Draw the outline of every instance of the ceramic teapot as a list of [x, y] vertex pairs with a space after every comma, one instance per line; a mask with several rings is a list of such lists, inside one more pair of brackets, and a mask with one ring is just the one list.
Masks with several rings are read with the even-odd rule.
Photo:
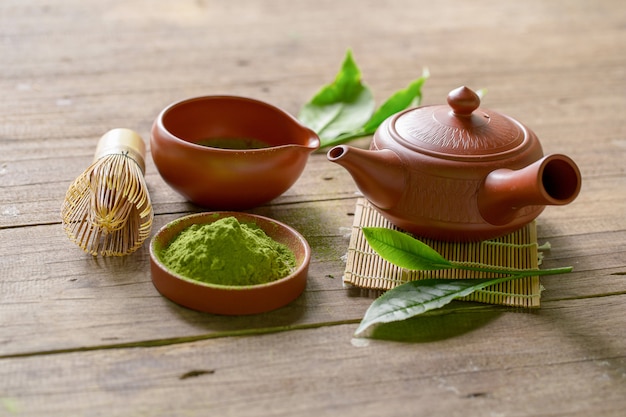
[[474, 241], [494, 238], [515, 231], [535, 219], [547, 205], [563, 205], [572, 202], [578, 195], [581, 185], [581, 175], [577, 166], [569, 157], [560, 154], [544, 155], [539, 141], [535, 134], [521, 123], [505, 115], [480, 107], [480, 97], [467, 87], [461, 87], [450, 92], [447, 99], [448, 105], [423, 106], [402, 111], [386, 119], [374, 134], [369, 150], [342, 145], [331, 148], [327, 155], [328, 159], [346, 168], [355, 181], [358, 188], [383, 216], [400, 228], [419, 236], [448, 241]]

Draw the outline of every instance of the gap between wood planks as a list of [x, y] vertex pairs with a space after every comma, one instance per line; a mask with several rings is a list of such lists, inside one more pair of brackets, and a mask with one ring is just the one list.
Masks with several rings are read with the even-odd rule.
[[[270, 327], [223, 331], [207, 334], [160, 339], [156, 339], [122, 343], [108, 344], [60, 349], [46, 350], [0, 355], [0, 360], [5, 359], [22, 358], [46, 355], [52, 355], [93, 351], [132, 348], [149, 348], [181, 344], [228, 337], [238, 337], [253, 336], [297, 330], [303, 330], [334, 326], [358, 324], [363, 318], [355, 318], [335, 321]], [[617, 296], [626, 295], [626, 291], [617, 291], [608, 293], [551, 299], [545, 303], [557, 303], [563, 301]], [[458, 309], [463, 310], [489, 309], [498, 308], [503, 312], [513, 310], [521, 310], [514, 307], [496, 306], [488, 304], [476, 303], [472, 306], [464, 306]], [[435, 310], [424, 313], [423, 316], [445, 314], [449, 314], [451, 311]], [[626, 275], [626, 272], [618, 271], [609, 275]]]
[[30, 357], [44, 355], [51, 355], [115, 349], [134, 348], [148, 348], [180, 344], [220, 338], [227, 337], [234, 337], [251, 336], [283, 332], [295, 330], [302, 330], [350, 324], [358, 324], [362, 318], [328, 322], [261, 328], [230, 331], [224, 331], [200, 335], [160, 339], [124, 343], [99, 345], [83, 347], [52, 350], [17, 353], [4, 355], [0, 355], [0, 360], [7, 359]]
[[[47, 355], [52, 355], [107, 350], [133, 348], [149, 348], [181, 344], [228, 337], [236, 337], [255, 336], [297, 330], [303, 330], [345, 325], [352, 325], [360, 323], [363, 318], [355, 318], [335, 321], [259, 328], [214, 332], [216, 333], [160, 339], [147, 340], [132, 342], [109, 344], [60, 349], [46, 350], [0, 355], [0, 360], [5, 359], [23, 358]], [[476, 303], [473, 305], [464, 305], [453, 311], [488, 310], [496, 308], [506, 311], [519, 309], [514, 307], [498, 306], [487, 304]], [[423, 313], [422, 316], [433, 316], [450, 314], [452, 310], [445, 310], [439, 309]]]

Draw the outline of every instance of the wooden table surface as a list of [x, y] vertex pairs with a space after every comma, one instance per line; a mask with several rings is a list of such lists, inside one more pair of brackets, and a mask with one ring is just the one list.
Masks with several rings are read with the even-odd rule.
[[[436, 1], [410, 0], [371, 1], [135, 0], [82, 1], [2, 0], [0, 8], [0, 416], [294, 416], [622, 416], [626, 405], [626, 36], [626, 3], [621, 0]], [[160, 110], [173, 101], [205, 94], [238, 94], [267, 101], [293, 114], [322, 86], [332, 80], [350, 47], [378, 103], [419, 76], [425, 66], [432, 73], [424, 88], [424, 104], [443, 104], [448, 91], [461, 85], [488, 89], [482, 105], [522, 120], [540, 137], [545, 153], [559, 152], [571, 156], [579, 164], [584, 180], [579, 198], [569, 206], [547, 208], [537, 221], [539, 243], [550, 242], [552, 249], [545, 254], [544, 267], [574, 266], [571, 274], [543, 278], [542, 308], [532, 311], [456, 301], [450, 309], [406, 323], [407, 342], [351, 338], [372, 297], [343, 287], [344, 261], [357, 198], [356, 187], [345, 169], [327, 161], [324, 151], [312, 155], [300, 180], [281, 197], [251, 212], [273, 217], [298, 229], [311, 244], [313, 256], [305, 293], [290, 305], [270, 313], [244, 317], [225, 317], [195, 312], [173, 304], [156, 292], [150, 278], [148, 244], [129, 257], [105, 259], [88, 256], [66, 238], [60, 222], [60, 207], [69, 184], [90, 164], [98, 137], [113, 127], [131, 127], [149, 143], [150, 125]], [[164, 183], [148, 155], [146, 177], [155, 212], [153, 232], [171, 220], [203, 209], [187, 202]]]

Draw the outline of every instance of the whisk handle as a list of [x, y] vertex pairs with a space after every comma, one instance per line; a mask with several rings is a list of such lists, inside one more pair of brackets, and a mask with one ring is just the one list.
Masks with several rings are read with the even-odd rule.
[[139, 134], [132, 130], [124, 128], [115, 128], [104, 134], [99, 140], [94, 157], [94, 161], [108, 155], [124, 153], [138, 164], [144, 174], [145, 172], [145, 154], [146, 150], [144, 141]]

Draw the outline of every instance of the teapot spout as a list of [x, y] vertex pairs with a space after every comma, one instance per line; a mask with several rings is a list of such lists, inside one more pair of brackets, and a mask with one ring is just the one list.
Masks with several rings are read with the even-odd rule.
[[389, 209], [395, 206], [405, 190], [406, 184], [406, 175], [404, 166], [400, 158], [396, 153], [389, 149], [375, 150], [366, 150], [344, 145], [339, 145], [330, 149], [327, 154], [328, 160], [342, 166], [350, 173], [359, 189], [370, 202], [381, 209]]
[[498, 169], [489, 174], [478, 193], [478, 204], [481, 215], [488, 222], [494, 225], [503, 225], [509, 223], [516, 215], [519, 210], [527, 206], [565, 205], [573, 201], [579, 193], [581, 186], [581, 174], [576, 164], [568, 156], [557, 154], [547, 156], [520, 170]]

